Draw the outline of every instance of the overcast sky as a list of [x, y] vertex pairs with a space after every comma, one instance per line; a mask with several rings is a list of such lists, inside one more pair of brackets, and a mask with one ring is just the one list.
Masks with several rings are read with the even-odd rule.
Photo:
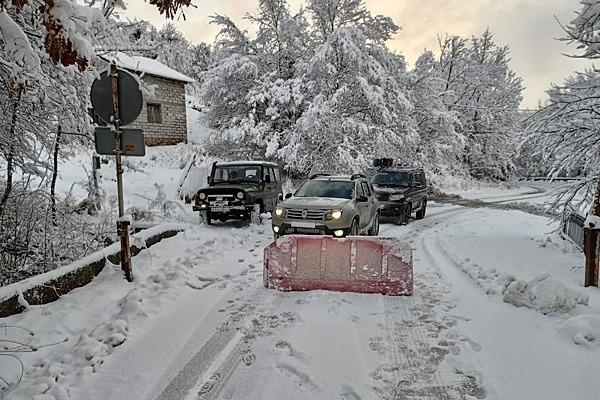
[[[500, 46], [509, 45], [511, 58], [510, 66], [524, 81], [525, 90], [522, 108], [532, 108], [547, 98], [545, 92], [552, 83], [561, 84], [567, 76], [591, 66], [591, 61], [570, 58], [564, 55], [576, 53], [576, 47], [555, 39], [564, 36], [556, 19], [565, 25], [573, 19], [575, 11], [580, 9], [579, 0], [443, 0], [363, 0], [373, 15], [380, 14], [390, 17], [402, 28], [388, 45], [391, 49], [404, 54], [410, 68], [425, 48], [437, 52], [437, 35], [452, 34], [468, 37], [475, 35], [480, 36], [488, 26], [494, 37], [495, 43]], [[210, 16], [216, 14], [227, 15], [241, 27], [249, 27], [243, 18], [246, 13], [255, 13], [258, 8], [258, 0], [191, 0], [198, 7], [185, 10], [186, 20], [181, 19], [174, 21], [180, 31], [193, 43], [204, 42], [212, 44], [218, 29], [215, 25], [209, 25]], [[128, 9], [122, 16], [131, 19], [137, 18], [147, 20], [160, 28], [166, 21], [153, 6], [139, 0], [127, 1]], [[290, 8], [295, 12], [304, 1], [299, 0], [289, 0]]]

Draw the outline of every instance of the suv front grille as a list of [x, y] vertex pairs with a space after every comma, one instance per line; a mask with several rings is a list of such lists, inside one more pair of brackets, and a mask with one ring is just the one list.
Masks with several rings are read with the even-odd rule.
[[380, 201], [388, 201], [390, 197], [390, 194], [388, 193], [377, 193], [377, 199]]
[[[288, 209], [286, 217], [290, 219], [295, 219], [318, 220], [324, 220], [325, 210], [314, 210], [292, 209]], [[302, 215], [303, 211], [306, 211], [306, 216], [305, 219]]]

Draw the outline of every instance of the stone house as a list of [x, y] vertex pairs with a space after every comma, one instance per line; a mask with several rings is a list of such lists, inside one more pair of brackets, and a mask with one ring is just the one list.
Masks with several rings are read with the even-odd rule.
[[105, 61], [115, 61], [118, 67], [123, 68], [139, 76], [145, 87], [150, 89], [150, 95], [143, 90], [144, 94], [142, 111], [136, 120], [125, 127], [144, 130], [145, 144], [149, 146], [164, 145], [171, 145], [187, 141], [188, 137], [185, 92], [185, 84], [194, 82], [194, 80], [170, 68], [156, 60], [139, 56], [130, 56], [118, 52], [116, 56], [102, 57]]

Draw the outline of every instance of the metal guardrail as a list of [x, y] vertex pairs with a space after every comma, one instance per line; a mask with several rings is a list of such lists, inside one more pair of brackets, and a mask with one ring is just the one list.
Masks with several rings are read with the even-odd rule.
[[555, 178], [544, 176], [540, 176], [536, 177], [532, 176], [530, 177], [518, 177], [519, 182], [520, 181], [567, 181], [580, 180], [585, 179], [582, 177], [553, 177]]
[[581, 249], [583, 249], [584, 241], [584, 228], [585, 217], [575, 213], [570, 213], [567, 217], [563, 224], [563, 233], [567, 236]]

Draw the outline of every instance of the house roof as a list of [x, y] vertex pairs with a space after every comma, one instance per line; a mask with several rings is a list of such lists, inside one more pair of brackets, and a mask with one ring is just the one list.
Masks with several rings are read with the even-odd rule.
[[139, 72], [155, 76], [187, 83], [193, 83], [195, 80], [179, 72], [174, 70], [154, 59], [140, 56], [131, 56], [121, 52], [101, 56], [103, 60], [110, 62], [114, 61], [118, 66], [134, 72]]

